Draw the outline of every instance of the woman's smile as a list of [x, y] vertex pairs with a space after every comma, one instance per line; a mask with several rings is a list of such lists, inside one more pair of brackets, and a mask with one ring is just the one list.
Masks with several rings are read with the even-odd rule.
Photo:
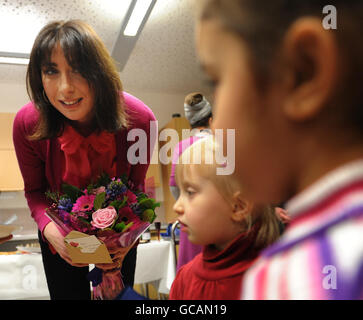
[[53, 50], [51, 57], [51, 61], [43, 67], [42, 80], [44, 89], [50, 103], [61, 113], [70, 120], [85, 124], [92, 122], [93, 115], [94, 101], [93, 91], [91, 89], [87, 80], [81, 75], [77, 69], [73, 69], [68, 63], [68, 62], [59, 43], [57, 44]]
[[83, 98], [80, 98], [71, 100], [70, 99], [64, 100], [59, 100], [59, 102], [63, 104], [66, 107], [74, 107], [79, 106], [79, 105], [81, 102]]

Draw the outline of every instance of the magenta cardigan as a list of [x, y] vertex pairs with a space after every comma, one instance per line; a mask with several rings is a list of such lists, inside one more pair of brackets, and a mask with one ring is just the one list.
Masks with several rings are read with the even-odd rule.
[[[45, 210], [50, 204], [45, 195], [46, 190], [60, 190], [62, 182], [62, 152], [60, 148], [60, 144], [57, 138], [48, 139], [40, 141], [30, 141], [26, 138], [33, 132], [38, 119], [38, 112], [33, 103], [31, 102], [21, 108], [16, 115], [13, 126], [13, 140], [20, 169], [23, 177], [25, 196], [33, 218], [37, 224], [39, 229], [43, 233], [45, 226], [51, 221], [45, 214]], [[144, 187], [144, 181], [151, 157], [151, 154], [155, 141], [150, 142], [150, 121], [156, 121], [155, 117], [152, 111], [143, 102], [129, 94], [124, 92], [125, 108], [129, 121], [129, 125], [128, 129], [119, 130], [116, 134], [117, 176], [125, 173], [136, 186]], [[130, 164], [127, 159], [127, 150], [136, 141], [127, 141], [127, 137], [129, 130], [136, 128], [144, 130], [148, 139], [148, 164]], [[152, 136], [157, 137], [157, 133]]]

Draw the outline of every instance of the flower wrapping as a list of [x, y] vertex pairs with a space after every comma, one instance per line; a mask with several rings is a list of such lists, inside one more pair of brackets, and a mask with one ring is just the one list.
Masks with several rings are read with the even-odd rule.
[[[94, 235], [105, 244], [109, 251], [116, 249], [126, 255], [128, 251], [156, 218], [155, 210], [160, 204], [142, 192], [135, 189], [125, 175], [119, 178], [110, 178], [107, 174], [102, 174], [95, 183], [90, 183], [84, 191], [74, 186], [67, 184], [62, 184], [62, 193], [49, 191], [45, 194], [52, 202], [51, 206], [46, 209], [46, 213], [66, 235], [73, 230], [90, 235]], [[121, 264], [117, 268], [105, 271], [95, 267], [88, 275], [88, 279], [93, 283], [93, 300], [115, 299], [124, 287], [121, 272]]]

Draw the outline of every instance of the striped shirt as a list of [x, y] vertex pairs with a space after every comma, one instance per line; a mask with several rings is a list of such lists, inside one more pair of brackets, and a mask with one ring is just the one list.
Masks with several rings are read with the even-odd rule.
[[286, 208], [292, 221], [281, 238], [271, 246], [262, 252], [260, 257], [247, 273], [244, 279], [241, 299], [290, 299], [294, 300], [329, 299], [363, 299], [363, 159], [345, 165], [328, 174], [288, 202]]

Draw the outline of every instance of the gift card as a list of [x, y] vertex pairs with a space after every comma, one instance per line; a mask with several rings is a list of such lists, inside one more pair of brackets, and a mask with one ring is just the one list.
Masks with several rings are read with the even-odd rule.
[[94, 235], [89, 235], [79, 232], [75, 231], [71, 231], [64, 239], [67, 251], [71, 258], [73, 263], [84, 263], [88, 264], [107, 263], [112, 263], [112, 260], [105, 244], [101, 241]]

